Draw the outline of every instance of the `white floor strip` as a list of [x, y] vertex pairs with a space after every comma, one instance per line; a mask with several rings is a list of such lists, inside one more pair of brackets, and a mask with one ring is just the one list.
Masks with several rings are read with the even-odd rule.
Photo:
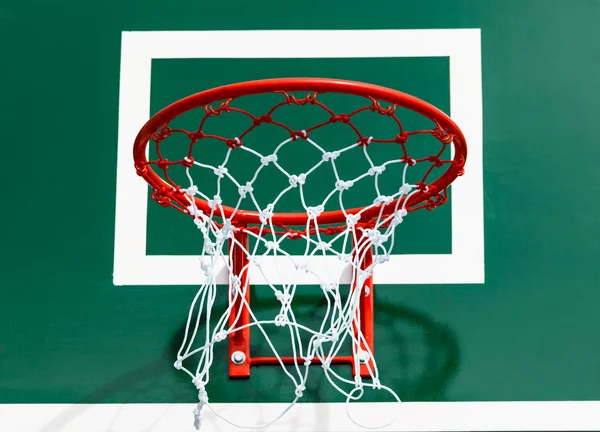
[[[443, 402], [403, 403], [397, 420], [383, 431], [569, 431], [600, 430], [600, 401], [578, 402]], [[194, 406], [190, 404], [2, 404], [0, 408], [0, 431], [5, 432], [194, 432], [192, 411]], [[277, 432], [341, 432], [366, 431], [347, 419], [344, 404], [331, 403], [323, 404], [304, 403], [296, 406], [282, 419], [264, 431]], [[214, 409], [236, 422], [250, 425], [262, 423], [269, 420], [284, 408], [283, 404], [213, 404]], [[394, 404], [378, 403], [354, 405], [357, 419], [371, 425], [382, 424], [394, 415]], [[204, 419], [201, 431], [211, 432], [241, 431], [209, 414]]]

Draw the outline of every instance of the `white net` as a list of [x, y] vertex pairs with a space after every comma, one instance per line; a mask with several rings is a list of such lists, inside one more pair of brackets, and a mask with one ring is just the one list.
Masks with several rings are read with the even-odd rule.
[[[381, 377], [373, 351], [373, 276], [376, 266], [388, 261], [396, 242], [395, 229], [411, 211], [423, 208], [431, 210], [447, 201], [446, 187], [463, 171], [466, 155], [464, 137], [448, 117], [429, 105], [386, 90], [385, 95], [402, 102], [384, 107], [367, 93], [360, 97], [335, 92], [335, 88], [353, 83], [326, 82], [327, 94], [346, 111], [351, 104], [346, 97], [357, 99], [359, 106], [343, 115], [321, 101], [316, 92], [300, 99], [275, 87], [270, 91], [277, 99], [257, 115], [231, 103], [236, 99], [224, 99], [218, 107], [189, 103], [171, 106], [157, 114], [141, 131], [134, 147], [137, 173], [152, 185], [152, 197], [159, 203], [191, 216], [202, 237], [201, 269], [205, 277], [190, 306], [183, 340], [174, 367], [188, 374], [198, 391], [199, 402], [195, 412], [195, 426], [199, 429], [204, 411], [209, 410], [233, 426], [249, 429], [264, 427], [276, 421], [306, 395], [309, 381], [319, 367], [331, 387], [345, 398], [348, 417], [361, 427], [378, 428], [392, 424], [360, 424], [351, 416], [350, 403], [364, 398], [367, 389], [389, 394], [387, 400], [401, 400]], [[252, 364], [277, 364], [289, 382], [289, 405], [279, 415], [263, 424], [247, 425], [223, 416], [211, 407], [208, 393], [211, 371], [219, 344], [228, 344], [230, 376], [248, 376]], [[299, 300], [306, 284], [319, 286], [322, 315], [307, 322], [299, 318]], [[276, 310], [268, 316], [250, 304], [250, 282], [259, 279], [268, 291]], [[248, 339], [251, 331], [264, 340], [273, 357], [262, 363], [250, 356], [249, 343], [237, 350], [240, 334]], [[175, 126], [197, 107], [205, 110], [196, 129], [186, 130]], [[219, 305], [223, 269], [229, 285], [227, 306]], [[351, 363], [352, 374], [341, 374], [334, 364]], [[425, 146], [420, 137], [433, 137], [434, 146]], [[378, 138], [360, 133], [362, 129], [377, 131]], [[418, 127], [407, 131], [403, 123], [407, 119]], [[170, 161], [164, 152], [179, 148]], [[288, 127], [288, 123], [304, 125], [304, 130]], [[292, 107], [302, 108], [303, 114], [287, 110]], [[242, 131], [230, 139], [230, 130]], [[251, 103], [253, 113], [262, 105]], [[171, 145], [160, 146], [168, 136]], [[397, 108], [405, 109], [400, 121]], [[145, 159], [153, 150], [155, 159]], [[320, 79], [311, 85], [324, 86]], [[275, 133], [261, 136], [264, 130]], [[148, 139], [154, 144], [147, 150]], [[374, 118], [365, 123], [364, 116]], [[173, 172], [174, 165], [183, 169]]]
[[[216, 344], [225, 343], [232, 334], [245, 328], [252, 327], [261, 334], [290, 383], [290, 405], [279, 416], [262, 425], [244, 425], [223, 417], [230, 424], [245, 428], [263, 427], [277, 420], [303, 397], [312, 370], [320, 365], [328, 382], [350, 402], [360, 400], [367, 388], [389, 392], [396, 401], [401, 402], [396, 392], [382, 383], [376, 361], [362, 331], [360, 308], [362, 296], [373, 296], [368, 281], [377, 265], [388, 261], [395, 242], [395, 229], [408, 213], [403, 205], [420, 187], [407, 182], [407, 173], [416, 160], [406, 158], [389, 160], [376, 166], [369, 154], [369, 140], [352, 143], [336, 151], [327, 151], [302, 130], [299, 137], [317, 150], [321, 157], [311, 168], [301, 173], [291, 173], [278, 163], [278, 154], [295, 139], [285, 139], [268, 155], [241, 144], [238, 138], [234, 139], [236, 146], [229, 149], [221, 163], [215, 166], [186, 158], [187, 188], [181, 188], [189, 204], [187, 208], [203, 238], [201, 265], [205, 278], [191, 304], [183, 341], [174, 367], [187, 373], [198, 390], [199, 403], [195, 411], [195, 425], [199, 429], [204, 409], [212, 410], [207, 390]], [[300, 290], [300, 282], [308, 274], [319, 283], [326, 307], [322, 320], [314, 325], [298, 322], [294, 310], [294, 298]], [[280, 306], [273, 317], [258, 318], [247, 299], [250, 274], [260, 274]], [[306, 225], [300, 229], [283, 231], [274, 224], [273, 218], [283, 197], [294, 191], [299, 192], [301, 204], [307, 217]], [[259, 204], [253, 185], [267, 166], [275, 167], [287, 180], [273, 202]], [[308, 206], [303, 185], [315, 170], [324, 168], [330, 169], [334, 179], [331, 184], [321, 184], [329, 191], [317, 206]], [[348, 213], [344, 205], [344, 195], [358, 183], [372, 181], [377, 198], [357, 212]], [[245, 153], [259, 162], [258, 167], [250, 180], [244, 183], [237, 181], [228, 168], [228, 162], [233, 151]], [[345, 152], [360, 153], [367, 163], [365, 172], [353, 178], [342, 178], [335, 161]], [[351, 284], [342, 283], [342, 272], [325, 272], [313, 266], [314, 257], [335, 257], [346, 267], [351, 267]], [[217, 314], [214, 307], [219, 293], [216, 269], [224, 266], [229, 276], [230, 293], [229, 306]], [[325, 234], [318, 222], [319, 215], [333, 208], [344, 213], [346, 223], [333, 234]], [[381, 194], [380, 177], [392, 164], [400, 164], [402, 176], [394, 193], [387, 195]], [[206, 196], [194, 182], [191, 168], [212, 172], [216, 181], [216, 196]], [[343, 376], [331, 368], [332, 360], [349, 345], [352, 351], [354, 376]], [[293, 362], [285, 362], [270, 337], [271, 326], [286, 329], [289, 337], [288, 349], [293, 358]], [[235, 215], [248, 201], [260, 216], [260, 224], [252, 227], [234, 225]], [[234, 183], [239, 196], [232, 214], [225, 213], [220, 192], [224, 182]], [[286, 272], [286, 283], [271, 282], [273, 270], [265, 271], [265, 265], [279, 267], [284, 262], [285, 269], [275, 269], [279, 274]], [[233, 265], [233, 250], [243, 250], [245, 264], [239, 269]], [[289, 254], [286, 242], [302, 242], [303, 253], [298, 255]], [[362, 214], [380, 208], [379, 215], [369, 218], [369, 224], [359, 224]], [[199, 210], [195, 201], [196, 196], [209, 203], [210, 212]], [[239, 352], [233, 355], [233, 362], [249, 361]], [[245, 308], [249, 313], [249, 322], [243, 323], [240, 312]], [[368, 378], [360, 377], [360, 365], [368, 370]], [[250, 242], [239, 241], [242, 232], [251, 238]], [[361, 425], [368, 428], [384, 427], [388, 424]]]

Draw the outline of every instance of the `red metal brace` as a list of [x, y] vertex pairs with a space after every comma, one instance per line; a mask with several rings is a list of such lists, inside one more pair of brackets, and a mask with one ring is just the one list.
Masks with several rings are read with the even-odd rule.
[[[361, 377], [368, 378], [374, 370], [373, 358], [374, 354], [374, 308], [373, 277], [371, 272], [370, 276], [365, 280], [362, 291], [360, 295], [360, 305], [358, 313], [360, 320], [360, 327], [364, 340], [360, 338], [359, 353], [369, 357], [363, 357], [360, 363], [359, 372]], [[360, 249], [366, 248], [362, 255], [363, 257], [360, 263], [360, 269], [364, 270], [373, 264], [372, 246], [363, 244], [369, 241], [361, 235], [363, 231], [357, 231], [357, 245], [354, 249], [356, 255]], [[353, 324], [354, 334], [358, 339], [358, 332], [355, 324]], [[355, 273], [354, 282], [352, 289], [356, 289], [356, 285], [357, 278]], [[355, 362], [352, 362], [353, 374], [355, 376]]]
[[[244, 304], [243, 299], [250, 305], [250, 293], [248, 264], [249, 260], [247, 252], [249, 245], [248, 235], [242, 227], [234, 232], [235, 242], [229, 241], [232, 259], [231, 265], [233, 274], [240, 277], [241, 283], [242, 297], [230, 286], [229, 302], [232, 306], [229, 321], [229, 327], [240, 327], [250, 323], [250, 314], [248, 309]], [[246, 327], [229, 334], [229, 378], [250, 378], [250, 365], [275, 365], [280, 363], [276, 357], [259, 357], [251, 358], [250, 353], [250, 327]], [[364, 343], [361, 339], [360, 351], [369, 352], [365, 345], [369, 346], [371, 354], [373, 351], [373, 287], [372, 276], [366, 279], [360, 299], [360, 321], [361, 331], [364, 337]], [[344, 364], [351, 365], [355, 374], [355, 362], [354, 355], [337, 356], [331, 360], [331, 364]], [[372, 358], [369, 358], [366, 363], [360, 365], [360, 375], [364, 378], [370, 377], [369, 367], [373, 370]], [[370, 246], [365, 253], [361, 265], [361, 269], [365, 269], [372, 264], [372, 252]], [[287, 356], [280, 358], [284, 364], [304, 363], [304, 359]], [[315, 358], [312, 363], [319, 364], [319, 360]], [[369, 291], [369, 295], [364, 295], [365, 290]], [[357, 332], [355, 327], [355, 337]]]
[[[248, 235], [242, 227], [234, 231], [234, 238], [236, 242], [230, 240], [229, 245], [232, 258], [231, 266], [233, 274], [239, 276], [241, 281], [240, 288], [244, 296], [232, 288], [230, 281], [229, 294], [229, 300], [231, 307], [231, 312], [229, 316], [229, 327], [239, 327], [250, 323], [250, 313], [243, 301], [244, 299], [248, 305], [250, 301], [249, 270], [247, 265], [249, 262], [248, 254], [249, 240]], [[229, 372], [230, 378], [248, 378], [250, 375], [250, 327], [246, 327], [229, 334]]]

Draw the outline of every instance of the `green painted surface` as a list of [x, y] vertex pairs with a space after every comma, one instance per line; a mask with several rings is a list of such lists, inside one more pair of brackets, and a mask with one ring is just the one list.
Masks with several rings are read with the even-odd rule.
[[[198, 91], [236, 82], [277, 76], [330, 77], [375, 83], [416, 95], [445, 111], [449, 112], [449, 57], [434, 58], [328, 59], [313, 60], [309, 59], [211, 59], [155, 60], [152, 66], [151, 112], [155, 112], [174, 101]], [[442, 206], [434, 212], [422, 212], [417, 218], [407, 218], [407, 227], [402, 230], [402, 241], [396, 242], [395, 253], [451, 253], [450, 206]], [[153, 205], [149, 211], [147, 252], [152, 255], [171, 254], [200, 254], [201, 242], [182, 242], [181, 233], [189, 233], [190, 221], [176, 212], [164, 212], [161, 206]], [[299, 141], [278, 151], [278, 163], [292, 174], [306, 172], [321, 160], [320, 153], [310, 145]], [[299, 130], [328, 120], [330, 116], [318, 107], [299, 106], [280, 109], [272, 115], [275, 120]], [[384, 139], [393, 138], [399, 132], [397, 124], [391, 118], [369, 112], [351, 117], [353, 122], [363, 135]], [[345, 125], [337, 124], [324, 127], [312, 132], [310, 137], [326, 150], [333, 152], [356, 142], [356, 133]], [[274, 126], [262, 125], [244, 137], [243, 144], [266, 155], [290, 135], [284, 130]], [[261, 207], [271, 202], [288, 183], [286, 178], [272, 166], [262, 171], [254, 185], [254, 192]], [[333, 188], [335, 181], [329, 166], [323, 166], [308, 176], [304, 188], [307, 205], [317, 206]], [[248, 127], [250, 121], [241, 114], [231, 113], [213, 117], [205, 123], [204, 133], [224, 136], [232, 139]], [[232, 152], [225, 166], [241, 185], [251, 180], [260, 163], [256, 157], [245, 152]], [[347, 180], [363, 175], [368, 164], [361, 150], [355, 148], [336, 160], [340, 177]], [[194, 147], [193, 156], [199, 162], [216, 166], [224, 162], [228, 147], [215, 140], [203, 140]], [[344, 193], [345, 209], [363, 206], [376, 198], [372, 179], [356, 181], [356, 186]], [[263, 97], [251, 96], [239, 99], [230, 106], [249, 110], [259, 117], [285, 98], [279, 95], [268, 95]], [[346, 113], [371, 104], [367, 99], [329, 94], [316, 96], [336, 113]], [[162, 156], [172, 161], [181, 159], [188, 151], [189, 139], [181, 133], [164, 140], [160, 146]], [[407, 146], [410, 156], [417, 159], [439, 152], [441, 145], [429, 136], [415, 136]], [[388, 165], [379, 182], [381, 193], [390, 195], [398, 190], [398, 178], [402, 178], [403, 164]], [[197, 185], [211, 198], [216, 192], [216, 177], [210, 170], [194, 168], [190, 171]], [[399, 146], [383, 144], [369, 146], [369, 155], [376, 165], [402, 155]], [[434, 123], [399, 107], [397, 113], [407, 131], [434, 128]], [[171, 128], [195, 128], [205, 113], [202, 107], [171, 122]], [[290, 192], [276, 205], [275, 211], [303, 211], [299, 194]], [[225, 204], [237, 202], [239, 194], [232, 182], [222, 181], [221, 195]], [[407, 179], [414, 182], [421, 179], [430, 164], [426, 162], [408, 170]], [[173, 166], [168, 173], [174, 181], [187, 186], [189, 182], [181, 166]], [[303, 253], [305, 242], [292, 242], [290, 252]], [[242, 202], [242, 208], [256, 210], [249, 198]], [[339, 209], [335, 197], [327, 204], [326, 209]], [[156, 159], [155, 146], [151, 146], [150, 159]], [[445, 170], [444, 166], [431, 174], [433, 178]], [[207, 69], [221, 72], [213, 75], [206, 74]], [[448, 150], [444, 159], [451, 159]]]
[[[376, 7], [359, 2], [307, 2], [293, 6], [267, 1], [258, 6], [247, 2], [156, 2], [108, 1], [95, 4], [70, 1], [13, 3], [0, 6], [0, 33], [3, 38], [1, 80], [5, 83], [1, 108], [3, 147], [2, 268], [0, 306], [0, 403], [71, 402], [189, 402], [195, 397], [186, 379], [171, 367], [193, 287], [114, 287], [112, 281], [120, 38], [123, 30], [438, 28], [482, 28], [483, 64], [486, 279], [485, 285], [377, 286], [377, 354], [386, 378], [405, 400], [600, 400], [599, 281], [595, 263], [600, 252], [598, 215], [600, 206], [594, 195], [599, 187], [597, 129], [600, 64], [597, 47], [599, 2], [511, 1], [383, 2]], [[152, 64], [159, 81], [153, 81], [152, 111], [181, 95], [236, 78], [252, 78], [266, 70], [263, 64], [221, 75], [197, 61], [164, 61]], [[402, 65], [397, 75], [351, 68], [351, 60], [339, 60], [327, 66], [343, 77], [401, 81], [400, 89], [426, 96], [445, 109], [448, 65], [441, 59], [415, 59]], [[289, 400], [292, 390], [282, 386], [275, 368], [254, 369], [250, 381], [229, 382], [225, 362], [214, 366], [211, 401], [242, 400], [249, 390], [257, 401]], [[150, 208], [149, 253], [191, 252], [177, 242], [155, 239], [186, 228], [176, 213]], [[322, 66], [296, 60], [285, 65], [264, 61], [273, 72], [303, 70], [314, 76]], [[439, 214], [415, 214], [415, 227], [426, 218], [447, 227], [449, 212], [439, 208]], [[309, 399], [336, 398], [317, 378], [309, 389]], [[445, 252], [450, 245], [446, 228], [440, 241], [423, 252]], [[436, 76], [423, 76], [427, 62], [429, 73], [440, 75], [439, 87], [429, 88], [421, 82]], [[385, 60], [364, 62], [364, 68], [383, 67]], [[412, 243], [408, 252], [423, 251]]]

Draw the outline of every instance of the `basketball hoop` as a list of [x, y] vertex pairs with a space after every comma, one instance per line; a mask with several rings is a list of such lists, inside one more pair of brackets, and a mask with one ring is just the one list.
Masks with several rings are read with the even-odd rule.
[[[199, 429], [203, 407], [211, 408], [206, 391], [215, 345], [228, 339], [230, 378], [250, 377], [251, 365], [279, 365], [292, 384], [290, 405], [278, 418], [302, 397], [311, 367], [319, 363], [331, 385], [345, 396], [347, 402], [361, 399], [365, 388], [388, 391], [399, 402], [397, 394], [381, 382], [374, 353], [373, 308], [373, 274], [375, 267], [388, 261], [395, 239], [395, 229], [409, 213], [422, 208], [431, 210], [447, 201], [447, 187], [462, 174], [468, 150], [462, 132], [444, 112], [417, 98], [382, 86], [332, 79], [294, 78], [246, 82], [219, 87], [189, 96], [159, 111], [142, 128], [134, 143], [135, 169], [151, 186], [153, 199], [165, 207], [172, 207], [189, 216], [202, 234], [203, 246], [198, 271], [202, 271], [205, 277], [190, 307], [184, 339], [174, 366], [188, 374], [200, 394], [194, 422]], [[291, 304], [305, 279], [320, 286], [328, 308], [318, 328], [311, 328], [297, 321]], [[250, 306], [250, 277], [257, 274], [271, 290], [280, 307], [275, 317], [259, 319]], [[309, 150], [317, 155], [311, 166], [299, 172], [279, 159], [283, 151], [303, 143], [302, 152]], [[281, 112], [287, 107], [312, 108], [322, 117], [318, 122], [296, 128], [283, 121]], [[229, 306], [216, 318], [211, 315], [217, 294], [217, 266], [226, 268], [229, 284]], [[376, 130], [363, 131], [356, 120], [363, 115], [381, 116], [391, 121], [394, 134], [379, 137]], [[314, 136], [336, 124], [347, 128], [353, 138], [334, 149]], [[349, 287], [345, 290], [341, 271], [317, 271], [311, 263], [318, 257], [337, 257], [342, 268], [351, 270]], [[269, 325], [289, 329], [291, 357], [281, 355], [269, 339]], [[247, 123], [227, 136], [211, 131], [211, 120], [234, 115]], [[273, 352], [273, 357], [252, 357], [250, 350], [250, 329], [256, 326]], [[353, 96], [361, 104], [340, 114], [324, 101], [323, 95]], [[306, 183], [319, 172], [327, 172], [332, 182], [320, 181], [319, 189], [328, 193], [315, 203], [308, 198]], [[364, 205], [346, 208], [345, 199], [357, 185], [371, 182], [373, 197], [363, 193]], [[265, 110], [257, 113], [240, 105], [245, 98], [271, 94], [275, 101]], [[270, 168], [278, 177], [267, 186], [274, 195], [267, 203], [258, 199], [257, 181]], [[281, 139], [271, 144], [251, 142], [251, 137], [264, 124], [281, 134]], [[217, 143], [225, 151], [220, 163], [209, 163], [199, 149], [203, 142]], [[418, 135], [438, 144], [427, 156], [413, 157], [412, 141]], [[399, 116], [400, 109], [415, 113], [430, 124], [428, 128], [408, 129]], [[243, 167], [255, 170], [244, 181], [231, 169], [230, 158], [239, 153], [248, 159]], [[171, 160], [163, 156], [170, 137], [187, 142], [180, 155]], [[341, 159], [357, 166], [360, 159], [365, 171], [348, 178], [340, 173]], [[173, 122], [195, 110], [199, 113], [191, 130], [173, 126]], [[382, 192], [381, 177], [396, 168], [394, 191]], [[283, 265], [288, 282], [274, 281], [267, 267]], [[329, 367], [335, 364], [352, 365], [352, 379], [344, 377]], [[387, 161], [374, 160], [372, 147], [388, 145]], [[282, 201], [298, 193], [299, 211], [285, 210]], [[291, 243], [302, 242], [304, 253], [296, 256], [289, 252]], [[196, 179], [210, 174], [216, 193], [207, 193], [207, 183]], [[226, 184], [234, 188], [235, 194], [229, 203], [223, 192]], [[345, 345], [351, 345], [351, 355], [341, 354]], [[187, 365], [196, 358], [196, 368]], [[155, 154], [150, 157], [149, 141]], [[310, 92], [301, 96], [292, 92]]]

